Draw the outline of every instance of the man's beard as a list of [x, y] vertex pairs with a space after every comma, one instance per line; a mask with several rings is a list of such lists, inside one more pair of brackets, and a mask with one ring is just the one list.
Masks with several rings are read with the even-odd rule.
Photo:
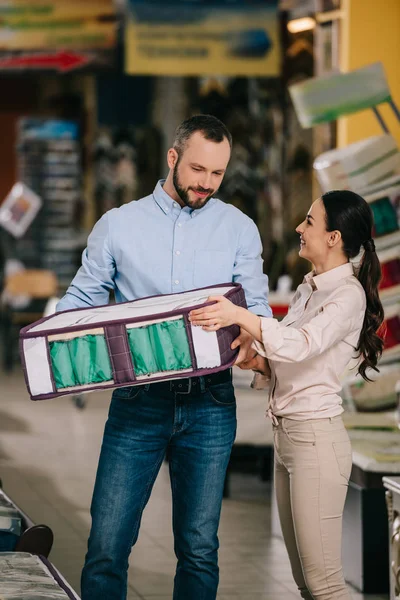
[[[173, 183], [175, 190], [182, 201], [185, 205], [193, 209], [199, 209], [205, 206], [206, 204], [216, 192], [216, 190], [205, 189], [200, 187], [195, 188], [191, 187], [185, 189], [180, 183], [178, 172], [179, 160], [174, 169], [173, 174]], [[189, 195], [190, 190], [209, 194], [204, 198], [191, 199]]]

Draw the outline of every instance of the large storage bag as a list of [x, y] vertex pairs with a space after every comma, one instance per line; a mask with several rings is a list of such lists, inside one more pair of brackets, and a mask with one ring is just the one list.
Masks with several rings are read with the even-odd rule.
[[65, 311], [42, 319], [22, 329], [20, 336], [20, 348], [26, 383], [32, 400], [46, 399], [64, 395], [172, 379], [205, 375], [230, 368], [235, 361], [239, 349], [231, 350], [231, 343], [239, 334], [239, 328], [235, 326], [223, 328], [216, 332], [210, 332], [191, 325], [188, 315], [191, 310], [205, 305], [209, 296], [223, 295], [239, 306], [246, 306], [244, 292], [240, 284], [228, 283], [177, 294], [157, 296], [119, 304]]

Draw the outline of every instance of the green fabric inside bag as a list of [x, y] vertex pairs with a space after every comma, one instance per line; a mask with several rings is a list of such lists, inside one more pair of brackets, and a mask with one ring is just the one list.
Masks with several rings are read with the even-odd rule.
[[157, 372], [184, 370], [192, 367], [192, 363], [187, 335], [183, 319], [179, 319], [127, 330], [129, 344], [132, 355], [133, 364], [136, 375], [145, 375]]
[[100, 383], [112, 380], [112, 370], [106, 342], [104, 335], [85, 335], [87, 336], [66, 340], [49, 342], [52, 368], [56, 386], [57, 389], [88, 384]]

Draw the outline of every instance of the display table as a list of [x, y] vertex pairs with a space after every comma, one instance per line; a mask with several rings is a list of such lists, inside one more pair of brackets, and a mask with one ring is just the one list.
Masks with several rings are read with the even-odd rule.
[[32, 600], [36, 599], [59, 600], [80, 600], [79, 596], [72, 589], [58, 570], [48, 559], [53, 543], [53, 533], [47, 525], [35, 525], [31, 520], [2, 489], [2, 484], [0, 479], [0, 598], [5, 600], [9, 599]]
[[352, 442], [353, 452], [353, 466], [345, 508], [343, 526], [343, 561], [346, 580], [363, 593], [389, 593], [387, 514], [384, 489], [382, 480], [383, 476], [400, 474], [400, 438], [393, 413], [374, 414], [358, 413], [350, 413], [345, 416], [345, 421]]
[[389, 521], [389, 561], [390, 595], [390, 600], [399, 600], [400, 596], [400, 477], [387, 476], [383, 478], [384, 487], [386, 488], [386, 497]]
[[3, 491], [0, 479], [0, 552], [9, 551], [28, 552], [48, 557], [53, 544], [53, 532], [47, 525], [41, 524], [36, 525], [31, 520], [13, 500]]
[[57, 569], [44, 557], [22, 552], [2, 552], [0, 555], [0, 598], [5, 600], [9, 599], [32, 600], [40, 599], [47, 600], [80, 600], [79, 597], [69, 585]]

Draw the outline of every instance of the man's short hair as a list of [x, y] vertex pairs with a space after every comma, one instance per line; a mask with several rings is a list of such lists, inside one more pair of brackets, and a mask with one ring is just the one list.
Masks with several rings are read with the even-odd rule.
[[232, 148], [232, 137], [226, 126], [218, 119], [211, 115], [196, 115], [187, 119], [180, 124], [176, 131], [173, 146], [180, 155], [184, 150], [187, 143], [191, 136], [198, 131], [203, 135], [205, 139], [218, 143], [220, 143], [225, 139], [227, 139], [231, 148]]

